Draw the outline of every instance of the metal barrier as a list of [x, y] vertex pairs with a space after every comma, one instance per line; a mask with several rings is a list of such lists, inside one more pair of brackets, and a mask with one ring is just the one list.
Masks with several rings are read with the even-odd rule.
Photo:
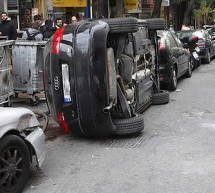
[[40, 100], [38, 96], [35, 96], [36, 93], [42, 92], [44, 91], [43, 82], [43, 52], [45, 45], [48, 41], [36, 41], [20, 40], [16, 40], [14, 46], [12, 50], [13, 70], [13, 81], [14, 91], [17, 97], [19, 92], [26, 92], [29, 96], [31, 101], [30, 101], [32, 105], [37, 105], [39, 101]]
[[13, 46], [15, 41], [13, 40], [4, 40], [0, 41], [0, 104], [4, 104], [4, 106], [11, 106], [11, 98], [14, 94], [13, 89], [13, 84], [11, 70], [12, 72], [12, 63], [11, 56], [12, 58], [11, 52], [12, 46]]

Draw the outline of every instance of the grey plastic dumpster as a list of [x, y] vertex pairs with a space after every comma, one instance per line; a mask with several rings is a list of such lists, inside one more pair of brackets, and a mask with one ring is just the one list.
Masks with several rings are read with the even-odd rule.
[[44, 92], [42, 71], [43, 65], [43, 55], [44, 47], [47, 42], [48, 41], [35, 41], [21, 40], [17, 40], [14, 45], [14, 48], [12, 49], [13, 71], [13, 81], [14, 91], [17, 98], [19, 92], [25, 93], [25, 91], [28, 95], [30, 99], [31, 104], [33, 105], [37, 105], [40, 100], [38, 96], [35, 96], [36, 93]]
[[11, 50], [10, 50], [14, 44], [15, 41], [13, 40], [1, 40], [0, 43], [0, 104], [6, 106], [11, 106], [11, 98], [14, 94], [13, 89], [13, 82], [11, 72], [12, 68], [11, 59], [12, 55], [11, 54]]

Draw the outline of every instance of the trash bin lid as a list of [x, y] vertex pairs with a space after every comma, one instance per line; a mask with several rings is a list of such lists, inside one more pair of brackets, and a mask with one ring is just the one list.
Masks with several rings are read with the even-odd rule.
[[0, 40], [0, 46], [6, 46], [13, 45], [15, 42], [15, 40]]
[[26, 40], [16, 40], [15, 43], [15, 45], [24, 45], [29, 46], [27, 45], [31, 46], [35, 46], [39, 45], [43, 46], [48, 42], [46, 41], [36, 41], [32, 40], [34, 41], [30, 40], [32, 41]]

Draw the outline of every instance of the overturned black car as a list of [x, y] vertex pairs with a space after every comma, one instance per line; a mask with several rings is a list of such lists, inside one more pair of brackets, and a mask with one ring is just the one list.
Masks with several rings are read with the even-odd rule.
[[151, 104], [166, 104], [169, 100], [169, 93], [159, 89], [158, 61], [157, 54], [158, 49], [156, 31], [158, 29], [164, 29], [164, 20], [159, 18], [155, 19], [139, 20], [135, 18], [114, 18], [95, 20], [83, 20], [74, 24], [61, 28], [54, 34], [54, 36], [46, 46], [44, 57], [45, 61], [44, 78], [45, 90], [47, 101], [51, 114], [55, 118], [65, 131], [71, 131], [76, 134], [81, 134], [89, 136], [105, 136], [114, 134], [121, 135], [126, 135], [141, 132], [144, 127], [144, 122], [142, 112]]

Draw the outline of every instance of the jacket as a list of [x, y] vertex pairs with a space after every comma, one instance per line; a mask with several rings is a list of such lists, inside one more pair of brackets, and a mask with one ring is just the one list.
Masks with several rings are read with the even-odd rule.
[[8, 36], [8, 39], [11, 40], [16, 40], [17, 36], [17, 33], [16, 28], [12, 21], [8, 20], [4, 21], [3, 20], [0, 24], [0, 32], [1, 32], [3, 36]]
[[[32, 28], [29, 28], [27, 29], [30, 35], [32, 35], [36, 33], [39, 33], [35, 36], [35, 40], [38, 41], [42, 41], [43, 40], [43, 36], [41, 32], [40, 34], [40, 31], [36, 29]], [[25, 31], [24, 31], [21, 39], [27, 40], [28, 38], [27, 32]]]

